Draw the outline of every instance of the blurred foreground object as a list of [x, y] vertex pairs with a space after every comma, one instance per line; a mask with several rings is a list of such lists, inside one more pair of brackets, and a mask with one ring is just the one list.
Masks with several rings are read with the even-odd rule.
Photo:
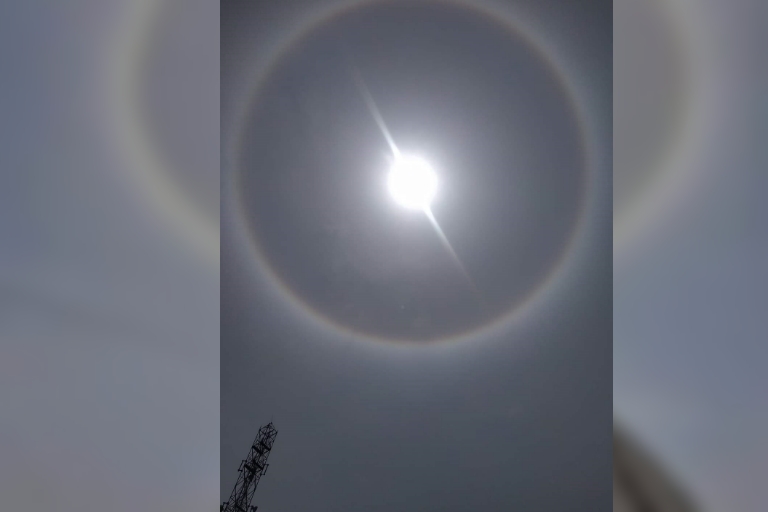
[[631, 440], [618, 428], [614, 428], [614, 512], [693, 512], [697, 510], [692, 503], [672, 481], [669, 477], [647, 453]]

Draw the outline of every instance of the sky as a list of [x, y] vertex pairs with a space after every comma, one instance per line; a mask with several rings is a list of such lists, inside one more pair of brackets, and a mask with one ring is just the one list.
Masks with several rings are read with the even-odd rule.
[[[610, 169], [612, 11], [610, 2], [522, 3], [493, 10], [446, 2], [379, 2], [323, 18], [332, 5], [282, 7], [255, 2], [223, 2], [221, 11], [222, 205], [221, 272], [221, 500], [227, 499], [237, 476], [236, 470], [259, 426], [273, 420], [279, 434], [254, 502], [265, 510], [469, 510], [606, 510], [612, 505], [612, 301]], [[466, 271], [465, 277], [423, 214], [399, 209], [387, 195], [385, 183], [389, 147], [352, 77], [361, 76], [400, 150], [418, 153], [434, 165], [441, 184], [432, 211]], [[324, 19], [293, 37], [301, 18]]]
[[[157, 3], [84, 0], [62, 4], [31, 2], [0, 6], [3, 73], [0, 95], [3, 113], [0, 200], [0, 390], [0, 452], [0, 509], [9, 510], [117, 511], [215, 509], [218, 500], [219, 394], [218, 150], [219, 56], [218, 5], [203, 1], [163, 4], [163, 10], [151, 7]], [[158, 192], [164, 179], [195, 197], [196, 208], [180, 209]], [[150, 97], [174, 92], [189, 81], [195, 84], [186, 98], [152, 104]], [[165, 64], [166, 74], [154, 72], [150, 55]], [[196, 155], [198, 178], [186, 162]], [[172, 145], [170, 134], [184, 144]]]
[[761, 98], [765, 83], [764, 59], [758, 55], [758, 19], [764, 19], [765, 6], [757, 2], [618, 1], [614, 5], [614, 177], [614, 401], [616, 415], [706, 510], [765, 510], [766, 497], [763, 476], [768, 470], [765, 361], [766, 299], [765, 162], [765, 112]]

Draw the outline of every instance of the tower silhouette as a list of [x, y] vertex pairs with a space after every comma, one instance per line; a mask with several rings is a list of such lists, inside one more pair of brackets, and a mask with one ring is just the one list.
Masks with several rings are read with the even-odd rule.
[[268, 466], [267, 461], [277, 435], [277, 431], [271, 421], [270, 423], [260, 428], [258, 434], [249, 451], [247, 458], [242, 461], [240, 465], [238, 479], [228, 501], [224, 502], [220, 508], [220, 512], [255, 512], [258, 507], [251, 505], [255, 490], [262, 476], [266, 474]]

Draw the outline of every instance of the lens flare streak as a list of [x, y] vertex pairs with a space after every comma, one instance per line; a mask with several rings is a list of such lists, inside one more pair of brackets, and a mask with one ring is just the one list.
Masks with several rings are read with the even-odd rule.
[[400, 156], [400, 151], [396, 145], [376, 104], [359, 71], [355, 67], [352, 71], [352, 76], [371, 114], [387, 141], [395, 157]]
[[487, 306], [483, 296], [453, 248], [448, 239], [433, 214], [430, 208], [425, 208], [423, 211], [439, 238], [442, 244], [462, 274], [473, 293], [480, 304], [484, 308]]
[[[483, 308], [486, 308], [486, 303], [480, 291], [462, 263], [436, 219], [431, 209], [427, 206], [423, 210], [427, 218], [434, 229], [440, 241], [461, 273], [475, 297]], [[398, 158], [401, 154], [370, 92], [365, 83], [359, 70], [353, 68], [352, 73], [353, 78], [371, 114], [391, 148], [394, 158]]]

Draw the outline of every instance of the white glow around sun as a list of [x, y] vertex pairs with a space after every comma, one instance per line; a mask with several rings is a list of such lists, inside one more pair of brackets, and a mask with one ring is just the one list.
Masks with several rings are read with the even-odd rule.
[[437, 190], [437, 177], [429, 163], [419, 157], [399, 154], [395, 158], [388, 174], [388, 188], [394, 200], [402, 206], [411, 209], [428, 210]]

